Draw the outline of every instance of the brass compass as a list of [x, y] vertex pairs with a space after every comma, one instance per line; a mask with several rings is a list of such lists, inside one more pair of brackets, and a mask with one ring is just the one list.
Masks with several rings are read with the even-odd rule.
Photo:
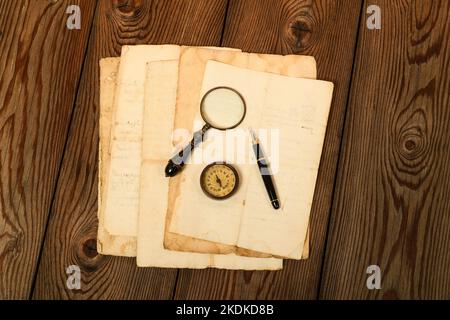
[[239, 176], [237, 170], [232, 166], [223, 162], [214, 162], [205, 167], [200, 177], [200, 184], [203, 191], [206, 195], [214, 199], [220, 200], [228, 198], [234, 194], [237, 190], [239, 183]]

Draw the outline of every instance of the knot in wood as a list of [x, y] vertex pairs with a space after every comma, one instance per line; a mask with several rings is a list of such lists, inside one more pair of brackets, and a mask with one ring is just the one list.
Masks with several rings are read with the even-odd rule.
[[91, 259], [95, 258], [98, 254], [97, 249], [97, 243], [96, 239], [92, 238], [89, 239], [83, 242], [82, 247], [82, 251], [83, 253], [86, 257]]
[[122, 15], [129, 16], [133, 17], [139, 15], [139, 13], [141, 9], [141, 0], [115, 0], [115, 9], [119, 11]]
[[311, 24], [307, 19], [307, 17], [301, 17], [291, 21], [288, 25], [289, 30], [288, 31], [289, 37], [295, 46], [296, 50], [307, 47], [311, 37], [312, 33], [312, 29]]
[[5, 233], [5, 238], [7, 239], [6, 244], [4, 251], [6, 253], [11, 253], [14, 255], [19, 254], [21, 248], [22, 238], [22, 234], [13, 235], [8, 233]]
[[399, 143], [399, 147], [398, 145], [400, 155], [404, 158], [408, 160], [413, 160], [418, 158], [422, 153], [424, 149], [425, 145], [425, 139], [421, 131], [416, 128], [409, 128], [406, 132], [402, 132], [400, 136]]

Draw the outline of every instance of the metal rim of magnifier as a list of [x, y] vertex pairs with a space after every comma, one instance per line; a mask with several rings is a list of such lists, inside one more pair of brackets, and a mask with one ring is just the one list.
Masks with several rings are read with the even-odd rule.
[[[201, 101], [200, 108], [201, 117], [202, 117], [206, 124], [207, 124], [212, 128], [220, 130], [226, 130], [235, 128], [239, 125], [241, 124], [245, 117], [246, 113], [246, 104], [244, 99], [242, 95], [236, 90], [230, 87], [224, 86], [219, 86], [211, 89], [205, 93]], [[243, 114], [240, 120], [234, 125], [230, 127], [228, 127], [222, 128], [211, 125], [207, 120], [207, 118], [204, 111], [205, 100], [208, 96], [208, 95], [214, 91], [218, 90], [221, 89], [226, 89], [231, 91], [238, 95], [241, 100], [242, 101], [244, 110], [243, 109]]]

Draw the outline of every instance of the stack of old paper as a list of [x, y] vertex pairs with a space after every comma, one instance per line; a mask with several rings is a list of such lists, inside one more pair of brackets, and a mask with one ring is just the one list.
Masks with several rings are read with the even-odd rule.
[[[98, 250], [101, 254], [137, 257], [137, 264], [142, 267], [243, 269], [250, 270], [277, 270], [282, 268], [282, 259], [306, 259], [309, 252], [309, 218], [333, 90], [333, 83], [316, 80], [316, 64], [313, 57], [293, 55], [286, 56], [244, 53], [237, 49], [167, 45], [123, 46], [121, 58], [108, 58], [100, 60], [100, 115], [98, 231]], [[282, 207], [275, 211], [270, 204], [255, 161], [234, 164], [239, 170], [241, 184], [236, 194], [226, 200], [217, 201], [204, 196], [199, 184], [200, 173], [208, 163], [189, 163], [177, 177], [166, 178], [163, 172], [169, 158], [188, 141], [177, 141], [176, 131], [187, 130], [191, 133], [203, 125], [199, 110], [199, 103], [204, 93], [216, 86], [228, 86], [237, 90], [245, 97], [247, 112], [243, 123], [236, 130], [242, 130], [249, 127], [274, 129], [278, 143], [276, 155], [277, 165], [274, 176]], [[207, 162], [222, 161], [232, 163], [237, 152], [251, 152], [251, 147], [244, 150], [235, 150], [226, 156], [213, 154]], [[214, 129], [192, 155], [208, 153], [211, 144], [206, 142], [222, 133]], [[264, 148], [270, 150], [267, 144], [261, 139]]]

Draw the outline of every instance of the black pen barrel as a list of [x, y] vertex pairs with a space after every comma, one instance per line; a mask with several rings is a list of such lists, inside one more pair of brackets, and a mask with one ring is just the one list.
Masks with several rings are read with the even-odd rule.
[[261, 150], [258, 143], [253, 144], [253, 148], [255, 155], [257, 159], [257, 164], [266, 189], [269, 196], [269, 198], [274, 209], [279, 209], [280, 205], [273, 181], [272, 175], [270, 171], [269, 166], [266, 160], [264, 155]]

